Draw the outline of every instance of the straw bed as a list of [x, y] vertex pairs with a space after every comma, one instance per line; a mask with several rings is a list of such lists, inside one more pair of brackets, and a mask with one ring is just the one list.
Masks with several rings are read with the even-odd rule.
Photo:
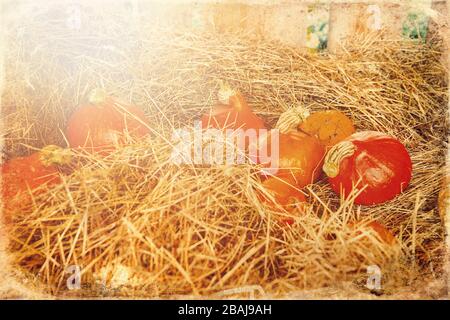
[[[111, 17], [106, 15], [92, 21], [91, 31], [68, 33], [59, 20], [43, 22], [38, 13], [17, 33], [10, 33], [7, 40], [10, 45], [6, 58], [6, 81], [2, 98], [4, 159], [26, 154], [47, 144], [66, 146], [64, 131], [67, 118], [93, 87], [104, 87], [109, 93], [143, 107], [148, 117], [152, 134], [148, 139], [136, 141], [106, 157], [94, 156], [74, 150], [74, 164], [63, 171], [64, 182], [12, 212], [15, 222], [7, 226], [8, 252], [13, 264], [38, 282], [43, 291], [58, 296], [72, 295], [169, 297], [184, 295], [221, 297], [225, 295], [246, 297], [252, 292], [260, 296], [281, 296], [293, 291], [319, 289], [352, 281], [363, 294], [368, 265], [377, 265], [383, 272], [382, 294], [388, 295], [420, 282], [441, 279], [444, 254], [444, 232], [437, 209], [437, 199], [445, 162], [447, 123], [445, 118], [447, 102], [446, 72], [440, 62], [440, 43], [425, 44], [401, 41], [377, 41], [370, 35], [356, 48], [351, 48], [339, 55], [309, 54], [272, 42], [243, 35], [174, 32], [141, 23], [140, 28], [123, 31], [121, 17], [116, 17], [110, 28], [100, 29]], [[292, 226], [281, 225], [276, 220], [283, 214], [267, 207], [258, 200], [261, 184], [254, 167], [247, 164], [229, 167], [181, 165], [170, 163], [173, 129], [190, 126], [215, 103], [219, 80], [223, 80], [242, 91], [256, 112], [273, 126], [282, 112], [292, 106], [302, 105], [314, 111], [332, 109], [343, 111], [353, 119], [358, 130], [379, 130], [395, 136], [405, 144], [413, 159], [413, 179], [409, 189], [391, 202], [378, 206], [360, 207], [335, 195], [323, 180], [307, 188], [310, 205], [306, 213], [298, 216]], [[363, 224], [374, 219], [384, 224], [396, 235], [397, 244], [385, 244]], [[71, 264], [81, 266], [84, 290], [67, 291], [68, 268]]]

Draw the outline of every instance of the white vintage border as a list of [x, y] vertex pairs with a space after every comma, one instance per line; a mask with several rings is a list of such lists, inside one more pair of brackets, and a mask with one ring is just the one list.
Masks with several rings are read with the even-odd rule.
[[[39, 299], [52, 298], [30, 288], [17, 277], [10, 266], [8, 256], [5, 250], [7, 242], [5, 231], [0, 220], [0, 299]], [[324, 3], [329, 4], [344, 3], [351, 4], [355, 3], [400, 4], [406, 4], [412, 1], [417, 5], [428, 0], [315, 0], [287, 0], [283, 1], [269, 0], [197, 0], [196, 3], [209, 3], [214, 2], [218, 3], [235, 4], [240, 3], [260, 5], [289, 4], [309, 3], [311, 4]], [[0, 1], [0, 19], [1, 23], [0, 30], [0, 91], [3, 91], [4, 81], [4, 59], [6, 23], [6, 17], [10, 18], [11, 13], [5, 12], [5, 7], [10, 6], [13, 1], [15, 7], [19, 1], [5, 0]], [[447, 39], [447, 61], [448, 71], [450, 68], [450, 0], [435, 0], [434, 3], [443, 3], [447, 2], [447, 21], [434, 21], [441, 26], [440, 31], [444, 39]], [[328, 288], [320, 293], [315, 292], [317, 291], [302, 293], [303, 292], [293, 293], [294, 298], [325, 298], [328, 296], [336, 298], [341, 297], [346, 297], [332, 288]], [[447, 206], [445, 224], [447, 232], [446, 241], [446, 265], [447, 275], [450, 271], [450, 206]], [[173, 4], [192, 3], [194, 0], [147, 0], [148, 2]], [[450, 148], [447, 151], [447, 164], [446, 168], [447, 176], [450, 178]], [[60, 4], [64, 1], [58, 0], [47, 0], [47, 3], [56, 3]], [[102, 3], [113, 2], [112, 0], [92, 0], [95, 2]], [[447, 277], [447, 295], [450, 290], [450, 277]], [[373, 296], [362, 296], [352, 298], [373, 298]], [[447, 116], [450, 120], [450, 99]], [[449, 73], [449, 97], [450, 95], [450, 71]], [[4, 125], [0, 121], [0, 133]], [[0, 136], [0, 148], [4, 147]], [[0, 96], [0, 114], [1, 112], [1, 94]], [[450, 186], [450, 179], [447, 182], [449, 188]], [[446, 24], [446, 28], [442, 27]]]

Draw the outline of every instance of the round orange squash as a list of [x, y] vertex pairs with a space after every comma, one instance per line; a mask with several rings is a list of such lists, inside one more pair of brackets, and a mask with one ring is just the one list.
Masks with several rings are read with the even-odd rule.
[[66, 131], [68, 141], [71, 147], [76, 148], [82, 148], [90, 152], [97, 152], [107, 154], [117, 147], [125, 143], [127, 134], [131, 137], [138, 138], [146, 136], [150, 131], [144, 112], [138, 107], [121, 103], [116, 98], [108, 96], [102, 89], [96, 89], [91, 92], [88, 104], [79, 106], [73, 113], [68, 121]]
[[303, 122], [299, 123], [298, 128], [299, 130], [314, 136], [321, 142], [321, 144], [328, 148], [343, 140], [355, 132], [355, 128], [351, 119], [341, 112], [336, 110], [329, 110], [323, 111], [316, 112], [308, 116]]

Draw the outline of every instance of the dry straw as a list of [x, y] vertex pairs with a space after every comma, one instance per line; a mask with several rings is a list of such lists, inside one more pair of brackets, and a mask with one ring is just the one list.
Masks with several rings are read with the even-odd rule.
[[[7, 41], [9, 48], [5, 58], [6, 79], [2, 100], [3, 135], [5, 140], [4, 159], [22, 155], [50, 143], [65, 146], [64, 129], [67, 118], [76, 106], [85, 100], [90, 89], [100, 86], [112, 94], [141, 106], [148, 116], [152, 133], [148, 139], [134, 142], [107, 157], [74, 152], [74, 166], [63, 169], [63, 184], [35, 197], [32, 204], [19, 207], [12, 213], [15, 222], [7, 226], [9, 257], [30, 281], [40, 286], [43, 291], [59, 296], [88, 295], [170, 297], [181, 295], [206, 296], [283, 296], [293, 291], [318, 289], [352, 282], [358, 292], [369, 292], [365, 287], [367, 267], [376, 264], [383, 273], [382, 292], [386, 296], [442, 278], [444, 232], [437, 209], [437, 199], [445, 161], [447, 87], [444, 68], [439, 62], [441, 51], [438, 39], [431, 44], [394, 41], [377, 41], [375, 37], [366, 37], [359, 45], [338, 55], [310, 54], [272, 42], [240, 35], [174, 32], [145, 21], [135, 28], [126, 28], [126, 17], [98, 11], [81, 30], [69, 31], [63, 20], [47, 18], [57, 14], [37, 11], [17, 28], [8, 27]], [[281, 213], [261, 204], [258, 197], [261, 187], [255, 168], [250, 165], [225, 167], [211, 166], [175, 165], [169, 161], [172, 148], [170, 139], [174, 128], [189, 126], [215, 103], [219, 79], [227, 81], [244, 93], [256, 112], [273, 126], [284, 109], [301, 105], [312, 111], [334, 109], [342, 111], [351, 117], [359, 130], [378, 130], [391, 134], [405, 143], [413, 158], [414, 174], [411, 186], [394, 201], [373, 207], [360, 207], [333, 194], [324, 180], [306, 189], [311, 204], [307, 212], [298, 215], [292, 227], [278, 224]], [[398, 238], [395, 246], [383, 243], [365, 223], [374, 219], [388, 226]], [[82, 273], [82, 290], [67, 291], [67, 267], [79, 265]]]

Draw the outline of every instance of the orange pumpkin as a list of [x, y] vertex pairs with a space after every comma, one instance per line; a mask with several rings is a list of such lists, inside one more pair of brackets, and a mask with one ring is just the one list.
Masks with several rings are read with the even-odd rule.
[[[272, 162], [263, 164], [264, 168], [262, 172], [267, 179], [263, 181], [263, 186], [267, 191], [273, 195], [274, 204], [267, 199], [263, 199], [263, 202], [269, 202], [270, 207], [280, 207], [286, 211], [292, 213], [300, 204], [300, 210], [305, 209], [306, 200], [305, 195], [299, 190], [307, 185], [315, 182], [318, 178], [320, 174], [325, 152], [324, 148], [316, 138], [296, 131], [289, 131], [287, 134], [279, 133], [279, 139], [274, 141], [271, 136], [273, 133], [261, 136], [259, 146], [266, 144], [262, 139], [270, 140], [272, 144], [278, 142], [278, 157], [274, 157], [273, 151], [273, 145], [267, 143], [268, 154], [272, 154]], [[294, 222], [294, 218], [286, 218], [281, 221], [291, 224]]]
[[371, 131], [362, 131], [354, 134], [332, 147], [326, 156], [323, 169], [327, 175], [331, 187], [333, 191], [346, 197], [355, 189], [364, 188], [354, 200], [355, 204], [370, 205], [379, 204], [393, 199], [407, 188], [412, 178], [412, 163], [408, 152], [404, 145], [397, 139], [383, 133]]
[[308, 116], [303, 122], [299, 123], [298, 128], [299, 130], [314, 136], [318, 138], [322, 145], [326, 147], [330, 147], [343, 140], [354, 133], [355, 129], [352, 120], [350, 119], [343, 113], [335, 110], [330, 110], [326, 111], [322, 111], [316, 112]]
[[[368, 230], [369, 229], [370, 229], [375, 232], [380, 239], [381, 240], [385, 243], [391, 245], [395, 244], [396, 240], [395, 236], [392, 233], [389, 229], [382, 224], [376, 221], [372, 221], [365, 225], [364, 224], [364, 228]], [[352, 224], [353, 227], [357, 224]]]
[[[301, 188], [316, 181], [320, 175], [325, 153], [325, 149], [315, 137], [302, 133], [290, 130], [287, 134], [279, 133], [279, 139], [278, 143], [279, 151], [279, 155], [278, 159], [273, 159], [271, 164], [266, 164], [265, 167], [277, 170], [272, 170], [274, 175], [287, 181], [292, 181], [296, 187]], [[272, 154], [272, 146], [268, 143], [268, 153]], [[264, 136], [267, 138], [271, 135]]]
[[[305, 194], [293, 185], [293, 181], [288, 181], [275, 177], [270, 177], [263, 181], [262, 185], [267, 192], [273, 196], [273, 200], [268, 198], [261, 194], [260, 196], [260, 200], [274, 210], [281, 209], [285, 210], [286, 212], [292, 214], [298, 209], [302, 212], [305, 208], [307, 200]], [[284, 216], [280, 221], [289, 224], [294, 224], [294, 217], [288, 217]]]
[[88, 104], [79, 106], [73, 113], [67, 123], [67, 139], [71, 147], [76, 148], [82, 148], [90, 152], [108, 153], [118, 146], [125, 143], [127, 135], [136, 138], [144, 137], [150, 132], [144, 112], [139, 108], [135, 106], [122, 104], [116, 98], [108, 96], [102, 89], [96, 89], [91, 92]]
[[0, 168], [2, 183], [2, 196], [5, 209], [11, 209], [17, 204], [24, 204], [31, 200], [30, 193], [35, 195], [40, 191], [44, 191], [46, 188], [37, 188], [44, 185], [48, 188], [61, 182], [61, 179], [59, 174], [58, 165], [68, 164], [70, 161], [70, 150], [65, 149], [52, 145], [50, 145], [37, 152], [25, 157], [18, 157], [10, 160], [3, 164]]
[[224, 129], [241, 129], [245, 130], [249, 129], [253, 129], [257, 130], [266, 128], [264, 122], [261, 118], [254, 114], [247, 102], [240, 92], [232, 89], [227, 85], [222, 84], [218, 94], [220, 103], [213, 108], [209, 113], [203, 115], [201, 119], [203, 129], [209, 128]]

